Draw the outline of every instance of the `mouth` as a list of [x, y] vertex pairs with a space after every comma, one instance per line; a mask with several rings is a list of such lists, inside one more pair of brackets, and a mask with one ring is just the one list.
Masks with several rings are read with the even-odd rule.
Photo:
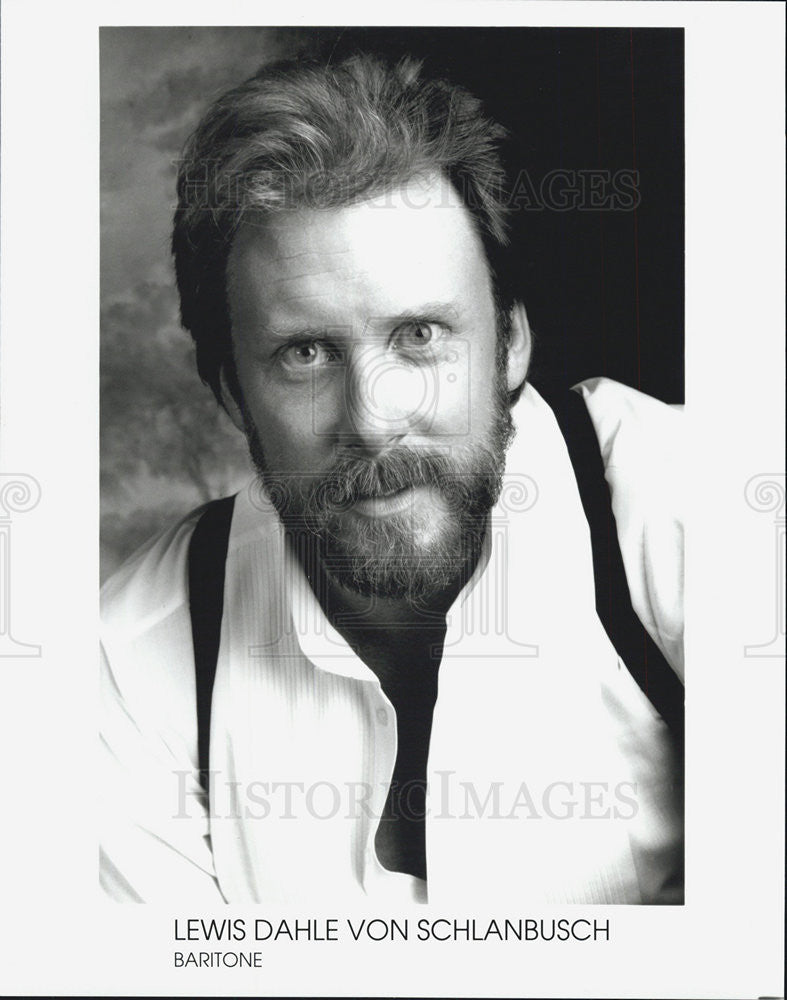
[[407, 509], [412, 505], [417, 487], [408, 487], [404, 489], [380, 496], [367, 498], [356, 501], [352, 508], [353, 511], [363, 516], [372, 518], [383, 517], [399, 513]]

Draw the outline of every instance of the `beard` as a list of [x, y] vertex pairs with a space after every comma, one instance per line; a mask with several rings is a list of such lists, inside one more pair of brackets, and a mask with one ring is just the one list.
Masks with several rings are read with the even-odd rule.
[[[342, 587], [368, 597], [403, 599], [416, 607], [426, 608], [437, 595], [459, 589], [473, 572], [482, 551], [489, 514], [501, 493], [506, 453], [514, 432], [504, 374], [498, 368], [491, 407], [492, 420], [484, 438], [471, 444], [438, 448], [394, 446], [373, 457], [352, 454], [352, 448], [339, 455], [329, 468], [318, 476], [272, 470], [267, 463], [259, 434], [245, 405], [241, 405], [251, 457], [262, 485], [287, 532], [289, 541], [307, 566], [317, 567]], [[415, 490], [401, 509], [383, 516], [366, 517], [353, 510], [357, 503], [387, 497], [405, 490]]]

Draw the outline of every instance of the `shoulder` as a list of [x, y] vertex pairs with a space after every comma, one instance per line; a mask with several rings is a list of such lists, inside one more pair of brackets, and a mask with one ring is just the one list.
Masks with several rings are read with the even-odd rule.
[[600, 378], [586, 381], [574, 387], [584, 398], [601, 450], [627, 578], [635, 611], [680, 677], [683, 672], [683, 539], [685, 464], [683, 455], [685, 438], [682, 407], [669, 405], [609, 379]]
[[118, 704], [124, 705], [123, 714], [128, 714], [140, 727], [143, 721], [157, 729], [188, 729], [193, 711], [193, 647], [188, 595], [188, 547], [194, 528], [204, 510], [204, 506], [193, 511], [144, 545], [125, 562], [104, 585], [101, 592], [101, 637], [103, 678], [110, 705], [106, 720], [113, 718]]
[[129, 640], [169, 616], [188, 600], [187, 571], [187, 555], [189, 542], [195, 526], [207, 505], [203, 505], [148, 541], [127, 559], [104, 584], [101, 590], [101, 615], [103, 628]]
[[679, 473], [684, 418], [682, 406], [667, 404], [632, 388], [607, 378], [593, 378], [579, 383], [572, 388], [582, 395], [595, 430], [606, 469], [631, 467], [641, 474], [649, 468], [663, 470], [672, 468]]

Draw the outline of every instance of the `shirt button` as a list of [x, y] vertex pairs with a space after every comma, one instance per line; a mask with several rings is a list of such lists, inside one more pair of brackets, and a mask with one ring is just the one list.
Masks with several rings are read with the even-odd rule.
[[388, 715], [387, 711], [383, 708], [378, 708], [376, 712], [376, 716], [379, 723], [384, 726], [388, 724]]

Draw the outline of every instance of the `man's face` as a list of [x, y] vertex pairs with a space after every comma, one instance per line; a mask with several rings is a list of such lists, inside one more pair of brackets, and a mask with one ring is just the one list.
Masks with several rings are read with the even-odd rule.
[[269, 217], [261, 225], [245, 222], [235, 240], [228, 263], [228, 292], [237, 380], [242, 400], [242, 421], [256, 465], [285, 524], [305, 528], [320, 539], [323, 562], [340, 582], [362, 592], [427, 601], [432, 593], [449, 586], [477, 552], [486, 515], [497, 497], [510, 427], [506, 393], [524, 379], [527, 359], [521, 344], [514, 343], [508, 370], [496, 363], [497, 321], [483, 247], [457, 194], [448, 184], [437, 179], [414, 181], [371, 201], [339, 209], [290, 211]]

